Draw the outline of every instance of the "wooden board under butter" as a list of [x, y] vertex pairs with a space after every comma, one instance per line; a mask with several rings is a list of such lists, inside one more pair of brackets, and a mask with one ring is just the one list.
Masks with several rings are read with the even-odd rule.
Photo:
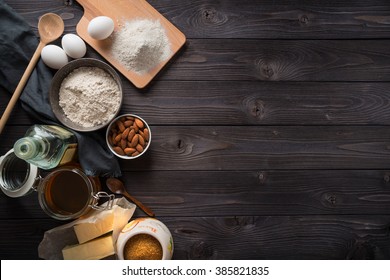
[[[144, 88], [166, 64], [179, 50], [185, 43], [186, 39], [185, 35], [147, 2], [143, 0], [77, 0], [84, 9], [84, 14], [76, 28], [77, 34], [93, 48], [138, 88]], [[145, 74], [141, 75], [127, 69], [114, 58], [111, 52], [110, 47], [111, 41], [107, 39], [102, 41], [96, 40], [89, 36], [87, 30], [89, 22], [97, 16], [107, 16], [113, 19], [115, 26], [114, 32], [116, 32], [128, 21], [138, 19], [142, 19], [159, 20], [161, 24], [165, 29], [166, 33], [171, 45], [172, 55], [166, 60], [162, 62]]]

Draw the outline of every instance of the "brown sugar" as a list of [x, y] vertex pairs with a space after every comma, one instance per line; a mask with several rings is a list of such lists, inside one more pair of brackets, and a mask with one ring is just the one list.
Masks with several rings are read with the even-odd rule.
[[139, 234], [130, 238], [126, 243], [124, 249], [124, 259], [129, 260], [162, 260], [162, 247], [160, 243], [157, 239], [150, 235], [146, 234]]

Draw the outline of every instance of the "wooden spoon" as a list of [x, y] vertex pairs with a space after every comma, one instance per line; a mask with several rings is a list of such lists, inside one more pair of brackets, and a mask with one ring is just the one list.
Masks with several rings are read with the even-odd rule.
[[155, 216], [151, 209], [144, 205], [139, 201], [128, 193], [125, 188], [123, 182], [118, 179], [114, 178], [109, 178], [105, 181], [107, 186], [113, 193], [117, 194], [121, 194], [127, 198], [130, 201], [134, 203], [140, 208], [141, 208], [143, 212], [147, 214], [148, 216], [153, 217]]
[[61, 17], [53, 13], [47, 13], [42, 16], [39, 20], [38, 25], [38, 30], [40, 38], [40, 41], [22, 77], [11, 98], [0, 120], [0, 135], [17, 101], [29, 78], [36, 64], [40, 57], [41, 52], [45, 45], [57, 39], [61, 36], [64, 31], [64, 23]]

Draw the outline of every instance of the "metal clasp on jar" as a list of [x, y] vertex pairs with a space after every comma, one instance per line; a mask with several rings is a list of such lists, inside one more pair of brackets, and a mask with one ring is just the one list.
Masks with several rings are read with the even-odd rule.
[[[90, 206], [93, 209], [100, 211], [108, 210], [112, 209], [114, 203], [115, 195], [113, 194], [109, 194], [106, 192], [101, 192], [103, 191], [92, 194], [93, 200]], [[104, 204], [100, 205], [98, 205], [100, 199], [108, 199], [108, 200], [104, 206]]]

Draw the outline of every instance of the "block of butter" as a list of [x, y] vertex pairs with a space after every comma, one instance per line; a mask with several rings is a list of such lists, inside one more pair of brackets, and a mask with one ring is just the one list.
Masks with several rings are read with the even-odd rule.
[[113, 211], [105, 211], [99, 214], [99, 218], [94, 221], [90, 221], [85, 223], [81, 223], [74, 225], [74, 230], [78, 240], [79, 244], [81, 244], [103, 235], [113, 230], [114, 220], [115, 215]]
[[110, 235], [104, 236], [82, 244], [67, 246], [62, 250], [64, 260], [98, 260], [115, 254], [114, 244], [111, 233]]

